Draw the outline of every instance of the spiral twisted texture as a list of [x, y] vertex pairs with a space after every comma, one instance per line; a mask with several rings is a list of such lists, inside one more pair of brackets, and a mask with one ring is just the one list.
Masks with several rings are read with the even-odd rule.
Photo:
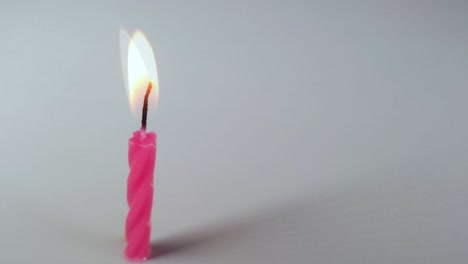
[[134, 134], [134, 137], [130, 139], [129, 148], [129, 162], [130, 170], [127, 187], [127, 199], [129, 210], [126, 220], [126, 230], [127, 246], [125, 250], [126, 257], [131, 260], [143, 260], [147, 259], [150, 253], [151, 214], [153, 197], [153, 183], [156, 152], [156, 136], [154, 133], [142, 134]]

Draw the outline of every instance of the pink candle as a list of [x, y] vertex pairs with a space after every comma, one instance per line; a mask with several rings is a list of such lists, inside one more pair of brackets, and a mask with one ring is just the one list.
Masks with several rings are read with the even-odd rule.
[[125, 250], [125, 255], [128, 260], [146, 260], [150, 254], [150, 244], [151, 216], [153, 197], [153, 183], [156, 153], [156, 143], [157, 135], [153, 132], [146, 132], [146, 120], [148, 101], [148, 97], [152, 87], [152, 83], [150, 81], [144, 100], [142, 123], [142, 128], [134, 132], [132, 137], [129, 141], [129, 151], [128, 156], [130, 171], [128, 178], [127, 191], [127, 201], [129, 206], [129, 210], [126, 221], [126, 232], [127, 246]]
[[134, 131], [133, 137], [129, 141], [129, 159], [130, 173], [128, 179], [127, 197], [129, 209], [126, 221], [126, 228], [127, 246], [125, 250], [126, 257], [131, 260], [144, 260], [148, 258], [150, 251], [151, 214], [153, 197], [153, 176], [155, 164], [156, 150], [156, 134], [152, 132], [147, 133], [145, 130]]
[[156, 154], [156, 143], [157, 135], [153, 132], [147, 132], [146, 128], [148, 107], [149, 102], [155, 107], [159, 94], [159, 88], [156, 64], [154, 58], [154, 54], [150, 44], [142, 32], [138, 30], [130, 37], [124, 29], [121, 29], [121, 43], [122, 67], [127, 84], [129, 100], [131, 109], [134, 113], [142, 109], [141, 129], [134, 132], [129, 141], [128, 159], [130, 170], [127, 183], [127, 201], [129, 208], [128, 214], [126, 218], [125, 233], [127, 244], [125, 251], [125, 257], [131, 261], [142, 261], [147, 259], [150, 255], [151, 223], [151, 215], [153, 200], [153, 184]]

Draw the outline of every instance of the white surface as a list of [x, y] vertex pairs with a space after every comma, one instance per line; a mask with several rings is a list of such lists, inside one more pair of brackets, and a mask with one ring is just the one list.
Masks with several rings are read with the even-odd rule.
[[153, 237], [160, 254], [155, 263], [462, 263], [468, 262], [467, 163], [468, 155], [467, 16], [467, 5], [461, 1], [344, 1], [332, 4], [327, 1], [171, 1], [21, 1], [1, 4], [0, 13], [0, 127], [1, 131], [0, 184], [0, 263], [123, 263], [123, 228], [126, 211], [125, 197], [127, 140], [139, 124], [130, 114], [121, 71], [119, 53], [119, 26], [142, 29], [153, 44], [158, 65], [161, 91], [158, 111], [149, 115], [149, 127], [158, 131], [158, 149]]

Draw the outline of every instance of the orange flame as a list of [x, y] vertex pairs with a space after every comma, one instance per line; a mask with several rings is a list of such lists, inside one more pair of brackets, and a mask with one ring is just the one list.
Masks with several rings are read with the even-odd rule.
[[127, 93], [131, 110], [134, 114], [141, 113], [144, 98], [149, 81], [153, 83], [153, 88], [149, 97], [149, 102], [150, 108], [154, 108], [156, 106], [159, 96], [159, 85], [157, 72], [157, 68], [152, 48], [149, 42], [143, 33], [139, 29], [130, 37], [127, 31], [121, 28], [120, 31], [121, 57], [123, 74], [126, 83]]

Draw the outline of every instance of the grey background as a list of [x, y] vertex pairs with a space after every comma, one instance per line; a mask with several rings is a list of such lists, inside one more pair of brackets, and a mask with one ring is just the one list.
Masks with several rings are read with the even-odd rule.
[[0, 5], [0, 147], [0, 263], [125, 263], [122, 257], [124, 245], [123, 230], [126, 211], [127, 141], [139, 121], [130, 114], [120, 67], [119, 27], [142, 29], [153, 45], [159, 69], [160, 100], [157, 112], [150, 113], [149, 128], [158, 132], [158, 150], [152, 240], [158, 256], [153, 263], [462, 263], [468, 262], [467, 172], [468, 168], [467, 75], [468, 6], [465, 1], [279, 1], [256, 0], [220, 1], [209, 0], [187, 1], [3, 1]]

